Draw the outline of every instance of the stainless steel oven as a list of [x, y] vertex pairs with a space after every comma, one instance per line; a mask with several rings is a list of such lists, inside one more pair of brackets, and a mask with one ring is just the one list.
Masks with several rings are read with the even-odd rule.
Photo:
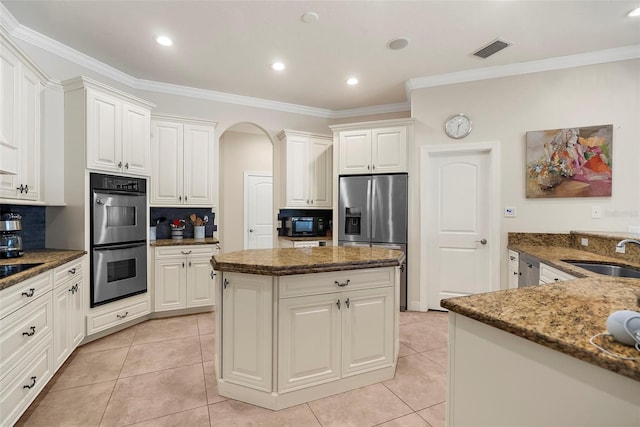
[[91, 307], [137, 294], [147, 291], [147, 203], [145, 179], [92, 173], [90, 176], [91, 192]]

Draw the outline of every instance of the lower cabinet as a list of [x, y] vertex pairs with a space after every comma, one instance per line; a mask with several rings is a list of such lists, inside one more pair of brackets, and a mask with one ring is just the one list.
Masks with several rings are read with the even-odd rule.
[[214, 273], [210, 261], [216, 250], [214, 245], [193, 245], [189, 246], [179, 246], [157, 247], [155, 251], [154, 283], [155, 287], [155, 311], [163, 311], [202, 306], [214, 305]]
[[275, 410], [392, 378], [395, 370], [395, 352], [398, 336], [398, 305], [399, 267], [380, 268], [284, 276], [272, 276], [227, 272], [220, 273], [217, 290], [221, 299], [216, 311], [221, 337], [216, 342], [220, 394]]
[[558, 282], [570, 280], [577, 278], [576, 277], [555, 268], [547, 265], [543, 263], [540, 263], [540, 279], [539, 284], [545, 284]]
[[53, 311], [54, 322], [53, 333], [54, 359], [54, 370], [57, 370], [83, 339], [85, 335], [84, 311], [85, 295], [84, 275], [82, 269], [82, 261], [68, 263], [55, 269], [54, 272]]
[[151, 304], [148, 292], [143, 294], [138, 295], [90, 309], [86, 316], [87, 322], [87, 336], [112, 328], [129, 321], [146, 315], [151, 312]]
[[519, 268], [519, 253], [510, 249], [508, 252], [508, 288], [518, 288]]

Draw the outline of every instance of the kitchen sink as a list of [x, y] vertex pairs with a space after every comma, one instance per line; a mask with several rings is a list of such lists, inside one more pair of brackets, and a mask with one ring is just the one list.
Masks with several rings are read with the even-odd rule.
[[29, 269], [44, 264], [42, 263], [26, 263], [22, 264], [14, 264], [0, 265], [0, 279], [16, 274]]
[[595, 273], [616, 277], [640, 278], [640, 269], [637, 269], [625, 266], [608, 263], [582, 261], [568, 260], [561, 260], [575, 266], [588, 270]]

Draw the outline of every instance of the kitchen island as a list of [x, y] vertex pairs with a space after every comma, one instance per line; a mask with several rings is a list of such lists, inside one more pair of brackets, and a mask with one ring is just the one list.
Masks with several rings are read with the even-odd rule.
[[[628, 360], [611, 357], [590, 344], [591, 337], [606, 330], [606, 320], [610, 313], [619, 310], [639, 310], [640, 280], [618, 278], [584, 273], [580, 278], [568, 281], [455, 298], [442, 301], [442, 306], [449, 309], [449, 378], [447, 413], [447, 426], [472, 426], [477, 425], [508, 426], [640, 426], [640, 360]], [[640, 358], [640, 352], [620, 344], [605, 336], [599, 336], [594, 341], [611, 352], [630, 358]], [[530, 246], [527, 251], [549, 257], [574, 258], [580, 254], [570, 249]], [[570, 271], [561, 260], [553, 260], [553, 266]], [[576, 269], [572, 274], [581, 275]]]
[[212, 263], [216, 272], [216, 344], [215, 361], [218, 394], [270, 409], [277, 410], [389, 379], [394, 377], [399, 348], [399, 269], [404, 257], [403, 252], [377, 248], [347, 247], [314, 247], [316, 248], [248, 250], [213, 256]]

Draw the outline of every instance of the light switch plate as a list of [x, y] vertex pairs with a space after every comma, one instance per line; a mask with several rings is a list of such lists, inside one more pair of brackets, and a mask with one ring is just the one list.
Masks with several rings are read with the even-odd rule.
[[591, 208], [592, 218], [595, 219], [600, 219], [602, 216], [602, 211], [600, 206], [592, 206]]
[[513, 218], [517, 216], [517, 212], [515, 207], [505, 207], [504, 210], [504, 217], [508, 217]]

